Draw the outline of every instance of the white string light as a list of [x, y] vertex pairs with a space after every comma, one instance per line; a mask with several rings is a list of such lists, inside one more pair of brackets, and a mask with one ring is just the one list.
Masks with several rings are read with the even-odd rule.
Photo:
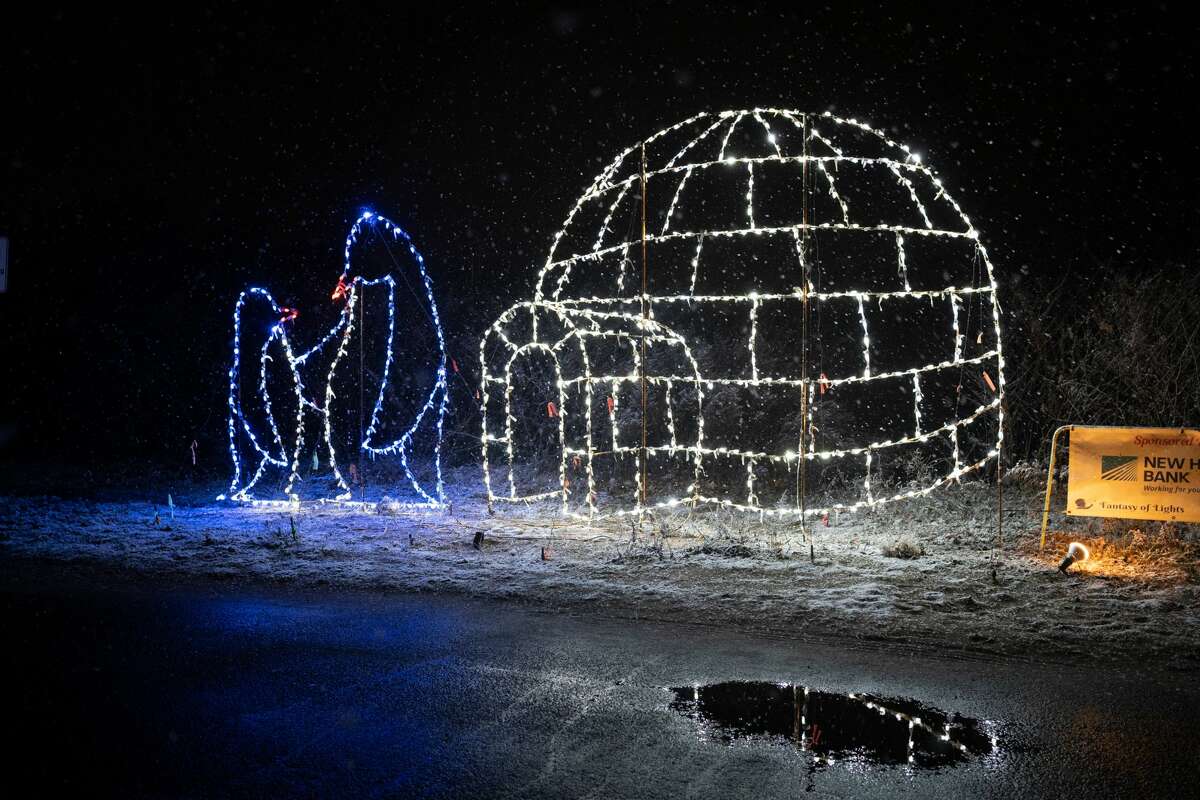
[[[242, 292], [235, 307], [233, 357], [229, 371], [228, 416], [229, 448], [235, 471], [228, 492], [217, 497], [240, 502], [298, 504], [299, 463], [305, 440], [305, 409], [315, 413], [320, 420], [327, 461], [339, 491], [333, 498], [317, 498], [323, 502], [349, 502], [352, 494], [338, 464], [333, 427], [343, 418], [336, 411], [335, 371], [348, 352], [355, 329], [355, 310], [359, 308], [361, 289], [378, 286], [386, 288], [388, 316], [385, 358], [380, 383], [359, 449], [372, 457], [398, 456], [408, 482], [421, 500], [400, 505], [429, 508], [444, 505], [445, 495], [440, 459], [444, 419], [448, 406], [446, 346], [432, 286], [423, 258], [407, 233], [387, 219], [366, 211], [352, 225], [345, 241], [342, 272], [332, 298], [345, 301], [336, 322], [313, 347], [297, 356], [292, 349], [288, 328], [297, 312], [279, 307], [266, 289], [254, 287]], [[407, 429], [393, 441], [377, 441], [384, 418], [384, 407], [394, 361], [396, 278], [390, 273], [374, 279], [352, 274], [352, 251], [365, 227], [382, 228], [382, 235], [406, 246], [416, 264], [438, 348], [436, 374], [433, 385]], [[244, 308], [249, 300], [263, 301], [280, 321], [271, 326], [260, 353], [260, 376], [257, 388], [277, 454], [263, 446], [242, 406], [241, 366], [242, 318]], [[275, 421], [267, 377], [270, 348], [278, 341], [296, 394], [297, 408], [289, 476], [284, 490], [287, 500], [257, 499], [253, 492], [269, 466], [289, 468], [283, 437]], [[414, 474], [408, 461], [416, 435], [428, 418], [433, 420], [434, 440], [432, 460], [436, 477], [431, 493]], [[324, 378], [323, 405], [309, 398], [301, 372], [337, 336], [338, 344]], [[252, 478], [244, 481], [243, 452], [246, 441], [258, 460]]]
[[[968, 745], [951, 737], [953, 725], [948, 719], [940, 731], [921, 717], [887, 706], [864, 695], [856, 693], [847, 693], [846, 698], [863, 703], [864, 707], [877, 713], [881, 716], [893, 716], [897, 720], [907, 723], [908, 735], [908, 763], [914, 763], [914, 748], [913, 733], [914, 729], [920, 729], [966, 754], [970, 752]], [[993, 724], [987, 721], [982, 724], [986, 731], [981, 731], [987, 738], [990, 747], [993, 751], [999, 747], [998, 738], [992, 730]]]
[[903, 282], [905, 293], [911, 293], [911, 287], [909, 282], [903, 234], [896, 233], [896, 241], [898, 261], [898, 272]]
[[[625, 150], [606, 166], [570, 210], [539, 274], [533, 300], [513, 306], [489, 327], [480, 343], [484, 478], [489, 502], [524, 502], [558, 496], [565, 514], [587, 518], [599, 513], [593, 466], [598, 457], [687, 458], [695, 476], [684, 495], [641, 503], [641, 465], [639, 460], [632, 504], [613, 498], [602, 512], [620, 515], [704, 503], [767, 515], [797, 514], [798, 507], [762, 507], [756, 492], [755, 465], [861, 458], [865, 471], [860, 499], [805, 510], [806, 516], [863, 508], [924, 495], [983, 467], [998, 456], [1002, 442], [1003, 355], [994, 270], [975, 227], [937, 177], [910, 149], [858, 120], [779, 109], [758, 109], [694, 115]], [[839, 443], [834, 432], [823, 432], [821, 447], [811, 434], [803, 453], [716, 446], [705, 443], [704, 396], [718, 386], [791, 387], [809, 400], [806, 429], [814, 432], [812, 402], [828, 391], [895, 379], [905, 381], [912, 393], [912, 416], [895, 435], [862, 445]], [[800, 274], [806, 274], [803, 236], [814, 234], [839, 237], [889, 235], [895, 244], [897, 272], [895, 288], [852, 286], [782, 288], [766, 279], [744, 294], [697, 294], [706, 240], [788, 236], [793, 240]], [[759, 358], [760, 320], [766, 303], [798, 308], [806, 301], [832, 308], [850, 302], [861, 327], [862, 365], [836, 364], [840, 372], [818, 379], [765, 374]], [[513, 475], [517, 454], [514, 430], [512, 366], [520, 355], [535, 352], [548, 354], [555, 364], [561, 487], [555, 491], [520, 494]], [[662, 224], [644, 236], [648, 248], [659, 248], [674, 242], [695, 242], [680, 290], [655, 295], [625, 294], [629, 249], [640, 244], [640, 236], [609, 244], [613, 221], [643, 173], [639, 150], [646, 148], [645, 178], [651, 190], [668, 180], [662, 196], [671, 198]], [[904, 298], [946, 303], [950, 313], [953, 344], [944, 360], [914, 365], [893, 365], [872, 357], [871, 305]], [[747, 364], [749, 375], [703, 375], [681, 330], [637, 313], [643, 303], [648, 310], [674, 309], [672, 326], [696, 306], [744, 306], [748, 316]], [[781, 220], [762, 215], [754, 199], [761, 164], [812, 165], [834, 207], [834, 220]], [[688, 231], [684, 215], [696, 173], [740, 164], [747, 170], [743, 223]], [[995, 395], [964, 416], [956, 411], [952, 422], [926, 424], [922, 406], [931, 396], [927, 376], [975, 365], [996, 368]], [[954, 463], [945, 474], [902, 492], [875, 496], [875, 457], [883, 451], [937, 440], [945, 442]], [[914, 220], [856, 220], [851, 196], [836, 176], [839, 167], [855, 169], [870, 177], [882, 172], [899, 184], [914, 208]], [[987, 267], [983, 284], [912, 289], [913, 275], [938, 276], [947, 264], [916, 260], [907, 249], [907, 236], [962, 243]], [[667, 441], [624, 445], [618, 429], [621, 389], [642, 381], [665, 389]], [[995, 342], [968, 356], [959, 307], [974, 301], [991, 303]], [[736, 459], [747, 466], [742, 497], [700, 488], [708, 459]], [[980, 458], [963, 465], [959, 430], [993, 415], [997, 423], [996, 445]], [[602, 342], [630, 345], [632, 368], [628, 373], [592, 374], [587, 347]], [[644, 335], [649, 345], [683, 352], [691, 374], [658, 373], [641, 362], [634, 343]], [[615, 295], [582, 294], [573, 288], [576, 275], [591, 276], [615, 256], [619, 258]], [[566, 242], [579, 240], [581, 210], [601, 203], [603, 223], [584, 251], [559, 252]], [[764, 134], [763, 154], [734, 152], [733, 134], [747, 118], [757, 121]], [[681, 386], [695, 387], [694, 432], [682, 442], [677, 425], [684, 409], [675, 407]], [[593, 446], [592, 403], [606, 402], [609, 452], [600, 454]], [[493, 492], [490, 451], [500, 445], [508, 467], [507, 493]], [[569, 457], [586, 465], [587, 492], [574, 491], [566, 476]], [[650, 262], [658, 286], [677, 285], [659, 277], [677, 264], [654, 249]], [[962, 227], [938, 228], [931, 221], [930, 208], [944, 204]], [[568, 413], [586, 420], [583, 443], [568, 443]], [[820, 147], [817, 155], [806, 149], [788, 152], [790, 129]], [[503, 387], [503, 429], [496, 427], [495, 389]], [[855, 154], [865, 140], [885, 155]], [[583, 388], [582, 408], [574, 408], [569, 390]], [[564, 373], [563, 362], [569, 352], [582, 356]], [[770, 121], [782, 119], [786, 137], [773, 131]], [[685, 138], [677, 149], [665, 145], [677, 133]], [[797, 274], [791, 269], [768, 267], [765, 273]], [[667, 149], [656, 163], [659, 144]]]

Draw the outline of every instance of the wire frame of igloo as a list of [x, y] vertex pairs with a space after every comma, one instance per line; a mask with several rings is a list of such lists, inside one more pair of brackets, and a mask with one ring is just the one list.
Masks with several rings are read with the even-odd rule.
[[[316, 490], [320, 502], [349, 503], [352, 496], [334, 441], [355, 413], [353, 398], [340, 399], [334, 385], [338, 369], [349, 368], [353, 339], [364, 337], [364, 292], [370, 288], [384, 292], [387, 308], [384, 361], [378, 367], [378, 384], [368, 416], [359, 405], [360, 424], [355, 449], [371, 458], [398, 457], [405, 479], [418, 499], [395, 504], [419, 509], [443, 507], [446, 499], [441, 465], [441, 446], [448, 399], [445, 338], [425, 261], [407, 233], [389, 219], [369, 211], [356, 218], [345, 239], [342, 270], [330, 299], [343, 304], [336, 321], [311, 347], [298, 353], [291, 342], [298, 311], [280, 306], [268, 290], [251, 286], [239, 295], [233, 314], [233, 353], [228, 375], [227, 428], [233, 471], [229, 490], [216, 498], [257, 505], [298, 504], [302, 455], [311, 438], [314, 468], [323, 460], [330, 470], [332, 494]], [[432, 377], [412, 419], [388, 420], [385, 404], [395, 371], [397, 286], [407, 286], [431, 325], [436, 347]], [[352, 256], [361, 236], [370, 231], [387, 247], [392, 242], [407, 250], [419, 280], [419, 292], [402, 272], [406, 268], [392, 256], [395, 271], [372, 278], [354, 273]], [[273, 321], [264, 330], [256, 330], [258, 375], [243, 376], [243, 351], [249, 334], [243, 320], [252, 307]], [[433, 441], [430, 457], [433, 485], [417, 476], [410, 461], [419, 431], [429, 431]], [[265, 477], [273, 468], [287, 477], [282, 492], [286, 499], [256, 497]], [[273, 398], [268, 375], [273, 363], [281, 373], [288, 398]], [[281, 424], [274, 407], [284, 399], [292, 401], [290, 427]], [[316, 416], [320, 434], [310, 438], [306, 428], [306, 416]], [[391, 423], [399, 426], [398, 435], [389, 437], [383, 432]], [[252, 399], [258, 413], [251, 414], [245, 399]]]
[[[1004, 364], [994, 270], [976, 229], [933, 171], [905, 146], [858, 120], [779, 109], [699, 113], [622, 152], [602, 171], [570, 210], [539, 274], [533, 300], [510, 307], [481, 340], [483, 468], [489, 503], [558, 498], [567, 515], [630, 514], [688, 504], [712, 504], [764, 514], [820, 515], [925, 495], [999, 458], [1003, 435]], [[552, 400], [545, 413], [558, 421], [558, 484], [529, 487], [518, 482], [523, 412], [514, 409], [514, 364], [536, 353], [553, 362]], [[617, 491], [599, 491], [597, 466], [606, 460], [630, 460], [633, 478]], [[647, 483], [647, 468], [657, 463], [678, 465], [688, 478]], [[807, 502], [812, 476], [831, 487], [824, 504]], [[626, 359], [590, 352], [599, 342], [628, 350]], [[492, 475], [496, 461], [508, 470], [504, 481]]]

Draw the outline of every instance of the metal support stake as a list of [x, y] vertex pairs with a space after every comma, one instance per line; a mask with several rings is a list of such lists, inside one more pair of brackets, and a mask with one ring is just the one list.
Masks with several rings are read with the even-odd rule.
[[1051, 444], [1047, 477], [1039, 550], [1044, 550], [1050, 508], [1053, 479], [1056, 457], [1057, 444], [1060, 436], [1063, 432], [1073, 430], [1074, 426], [1060, 426], [1053, 434]]

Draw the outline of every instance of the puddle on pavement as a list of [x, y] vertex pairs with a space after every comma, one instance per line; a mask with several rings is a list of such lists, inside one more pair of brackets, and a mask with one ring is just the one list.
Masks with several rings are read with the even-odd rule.
[[992, 753], [997, 747], [991, 724], [940, 711], [910, 699], [882, 698], [867, 694], [819, 691], [802, 685], [765, 682], [725, 682], [712, 684], [672, 688], [671, 708], [696, 722], [702, 736], [731, 744], [740, 739], [769, 739], [790, 741], [800, 750], [811, 753], [818, 763], [834, 764], [841, 761], [918, 769], [948, 768]]

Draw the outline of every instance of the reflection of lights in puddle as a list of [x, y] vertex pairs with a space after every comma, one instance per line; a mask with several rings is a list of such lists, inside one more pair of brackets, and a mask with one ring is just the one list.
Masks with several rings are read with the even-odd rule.
[[731, 745], [737, 739], [767, 738], [791, 740], [802, 751], [812, 753], [818, 763], [831, 764], [841, 761], [931, 769], [957, 765], [975, 757], [990, 755], [997, 749], [996, 737], [990, 732], [991, 724], [948, 714], [907, 699], [882, 699], [867, 694], [824, 692], [793, 684], [762, 682], [729, 682], [673, 688], [674, 699], [670, 707], [700, 724], [702, 732]]

